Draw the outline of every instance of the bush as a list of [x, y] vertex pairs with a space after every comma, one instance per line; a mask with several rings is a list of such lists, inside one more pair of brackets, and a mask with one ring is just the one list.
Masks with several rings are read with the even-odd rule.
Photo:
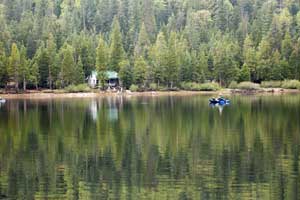
[[132, 84], [129, 89], [131, 92], [136, 92], [140, 89], [139, 88], [137, 85], [133, 84]]
[[237, 89], [238, 87], [238, 83], [236, 81], [232, 81], [229, 85], [228, 88], [233, 89]]
[[264, 81], [261, 83], [261, 87], [266, 88], [281, 88], [282, 86], [282, 82], [280, 81]]
[[149, 88], [151, 91], [155, 91], [158, 90], [158, 87], [156, 83], [150, 83]]
[[220, 89], [220, 87], [218, 83], [203, 83], [205, 84], [200, 84], [200, 91], [216, 91]]
[[282, 83], [282, 88], [287, 89], [300, 89], [300, 82], [297, 80], [287, 80]]
[[256, 90], [260, 88], [260, 85], [255, 83], [249, 82], [242, 82], [237, 85], [237, 89], [248, 90]]
[[193, 90], [191, 91], [195, 90], [199, 90], [199, 84], [192, 82], [182, 82], [180, 87], [182, 88], [180, 89], [187, 90]]
[[66, 90], [64, 91], [71, 93], [87, 92], [90, 92], [91, 90], [91, 88], [86, 84], [80, 84], [78, 85], [70, 85], [64, 89]]
[[201, 84], [193, 82], [184, 82], [182, 83], [181, 84], [181, 89], [191, 91], [215, 91], [220, 89], [219, 85], [216, 83], [205, 83]]

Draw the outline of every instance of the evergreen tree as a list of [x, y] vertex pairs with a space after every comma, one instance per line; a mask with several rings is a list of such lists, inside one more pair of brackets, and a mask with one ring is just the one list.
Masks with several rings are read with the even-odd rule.
[[50, 60], [49, 55], [47, 51], [44, 46], [44, 44], [42, 44], [37, 51], [35, 55], [36, 59], [37, 59], [37, 63], [39, 70], [39, 86], [43, 88], [47, 88], [48, 86], [49, 68], [49, 64]]
[[293, 70], [292, 71], [291, 79], [298, 79], [299, 81], [300, 77], [300, 40], [299, 38], [295, 45], [294, 44], [290, 58], [289, 62]]
[[148, 53], [150, 45], [150, 41], [148, 37], [144, 23], [143, 23], [141, 27], [138, 39], [138, 41], [135, 47], [135, 56], [137, 57], [141, 56], [147, 58], [148, 58]]
[[129, 89], [133, 81], [133, 75], [132, 68], [128, 60], [124, 60], [120, 62], [120, 70], [119, 74], [122, 84], [123, 87], [127, 89]]
[[16, 44], [14, 43], [13, 42], [11, 49], [11, 54], [9, 58], [9, 63], [7, 71], [8, 72], [9, 80], [14, 82], [15, 84], [15, 88], [17, 92], [18, 90], [19, 84], [20, 60], [20, 55], [19, 50]]
[[142, 0], [143, 4], [143, 21], [145, 25], [145, 27], [150, 38], [153, 38], [156, 31], [156, 26], [154, 10], [154, 2], [151, 0]]
[[0, 87], [5, 85], [5, 84], [7, 81], [7, 65], [8, 63], [4, 47], [2, 42], [0, 42]]
[[286, 32], [283, 40], [282, 41], [281, 48], [282, 48], [281, 52], [282, 52], [281, 54], [285, 60], [289, 60], [290, 54], [291, 56], [292, 48], [292, 41], [291, 36], [289, 32]]
[[238, 81], [240, 82], [245, 81], [250, 81], [251, 77], [250, 70], [248, 66], [246, 65], [248, 64], [244, 64], [240, 70], [239, 71]]
[[59, 71], [58, 67], [56, 64], [56, 48], [57, 50], [56, 44], [54, 40], [54, 38], [52, 34], [49, 34], [49, 37], [47, 41], [47, 53], [49, 57], [49, 61], [48, 78], [48, 84], [50, 89], [52, 89], [53, 85], [54, 82], [58, 79], [58, 75]]
[[155, 82], [156, 82], [159, 87], [160, 83], [163, 83], [165, 79], [165, 72], [167, 64], [167, 59], [168, 49], [165, 37], [163, 33], [161, 32], [160, 32], [157, 37], [155, 45], [152, 47], [150, 55], [151, 58], [154, 66], [153, 65], [152, 76]]
[[123, 59], [125, 55], [123, 47], [122, 39], [122, 35], [121, 35], [119, 23], [116, 17], [115, 17], [113, 21], [112, 30], [110, 36], [110, 43], [111, 41], [110, 48], [110, 69], [118, 72], [120, 68], [119, 64]]
[[232, 42], [232, 41], [229, 36], [222, 36], [222, 39], [217, 41], [214, 45], [213, 54], [213, 58], [215, 69], [216, 78], [221, 85], [225, 85], [226, 86], [232, 81], [236, 79], [238, 71], [238, 65], [237, 60], [236, 58], [239, 51], [238, 46], [236, 43]]
[[256, 81], [258, 80], [257, 67], [257, 60], [255, 48], [252, 40], [249, 35], [247, 35], [244, 42], [243, 49], [243, 58], [244, 64], [250, 71], [250, 76], [251, 80]]
[[29, 76], [29, 60], [28, 62], [26, 53], [27, 51], [25, 47], [23, 46], [21, 46], [20, 53], [20, 79], [23, 83], [23, 90], [26, 91], [27, 81], [27, 80]]
[[84, 83], [85, 78], [84, 73], [82, 61], [80, 55], [79, 57], [75, 67], [74, 78], [74, 84], [80, 84]]
[[271, 64], [270, 55], [272, 55], [272, 50], [271, 46], [269, 42], [266, 38], [263, 38], [259, 45], [257, 55], [258, 60], [257, 69], [257, 79], [261, 81], [262, 80], [269, 80], [270, 78]]
[[165, 69], [166, 79], [168, 84], [171, 89], [172, 89], [175, 84], [177, 84], [179, 77], [179, 73], [178, 58], [176, 54], [177, 44], [177, 40], [176, 36], [177, 36], [175, 32], [171, 32], [168, 44], [168, 48], [166, 60], [166, 71]]
[[106, 79], [107, 79], [106, 74], [108, 62], [108, 48], [106, 43], [104, 40], [102, 35], [100, 35], [99, 40], [98, 46], [96, 52], [96, 67], [98, 74], [98, 78], [100, 83], [102, 87], [104, 87]]
[[62, 56], [61, 69], [60, 75], [61, 81], [61, 86], [64, 87], [75, 83], [74, 76], [75, 70], [75, 66], [74, 55], [73, 57], [74, 49], [69, 45], [67, 44], [66, 43], [61, 51]]
[[135, 59], [133, 71], [133, 83], [138, 85], [141, 86], [145, 86], [146, 82], [146, 74], [148, 66], [146, 62], [143, 57], [139, 57]]

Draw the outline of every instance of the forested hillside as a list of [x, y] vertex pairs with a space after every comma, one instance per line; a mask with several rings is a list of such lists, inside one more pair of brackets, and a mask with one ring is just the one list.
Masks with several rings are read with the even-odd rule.
[[3, 88], [7, 83], [14, 82], [18, 88], [59, 88], [74, 84], [83, 83], [92, 70], [98, 69], [100, 80], [104, 83], [106, 69], [118, 71], [124, 85], [128, 88], [131, 84], [142, 85], [148, 85], [154, 83], [170, 87], [176, 87], [182, 82], [195, 82], [216, 81], [225, 86], [232, 81], [252, 81], [257, 82], [267, 80], [300, 79], [300, 4], [299, 0], [0, 0], [0, 84]]

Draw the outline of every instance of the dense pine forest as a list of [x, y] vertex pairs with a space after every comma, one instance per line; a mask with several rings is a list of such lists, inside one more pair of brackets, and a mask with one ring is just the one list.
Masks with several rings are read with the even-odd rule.
[[266, 80], [300, 79], [300, 0], [0, 0], [0, 88], [14, 83], [14, 87], [22, 89], [31, 88], [63, 88], [69, 85], [75, 85], [84, 83], [93, 70], [97, 70], [101, 86], [105, 81], [105, 71], [110, 70], [117, 71], [122, 81], [123, 86], [128, 88], [133, 84], [142, 87], [148, 87], [154, 84], [169, 88], [179, 87], [181, 83], [188, 82], [202, 83], [212, 81], [218, 82], [223, 86], [228, 86], [233, 80], [238, 82], [245, 81], [260, 82]]

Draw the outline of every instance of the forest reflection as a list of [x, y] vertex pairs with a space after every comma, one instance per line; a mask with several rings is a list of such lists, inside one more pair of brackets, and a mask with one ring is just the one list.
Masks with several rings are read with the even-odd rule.
[[300, 95], [287, 95], [285, 96], [232, 96], [232, 105], [224, 107], [221, 116], [218, 109], [209, 107], [206, 96], [174, 97], [111, 97], [94, 99], [12, 100], [0, 107], [0, 198], [23, 199], [222, 199], [300, 199], [299, 185], [300, 119]]

